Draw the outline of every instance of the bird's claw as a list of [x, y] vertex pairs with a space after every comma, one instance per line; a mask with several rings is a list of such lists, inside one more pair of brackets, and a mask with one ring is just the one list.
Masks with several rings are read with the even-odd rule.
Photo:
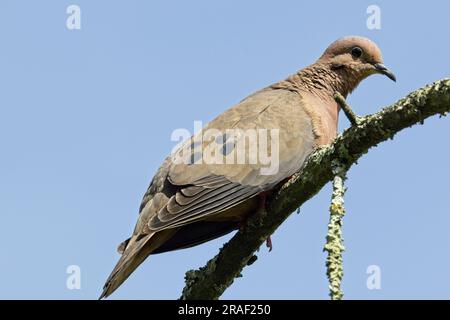
[[266, 247], [269, 248], [269, 252], [271, 252], [273, 248], [273, 246], [272, 241], [270, 235], [266, 240]]

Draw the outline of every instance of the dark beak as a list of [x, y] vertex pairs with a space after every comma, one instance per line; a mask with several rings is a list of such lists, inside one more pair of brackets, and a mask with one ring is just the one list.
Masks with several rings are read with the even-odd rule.
[[393, 72], [388, 69], [385, 65], [380, 63], [375, 63], [374, 66], [378, 73], [385, 75], [393, 81], [396, 82], [396, 77]]

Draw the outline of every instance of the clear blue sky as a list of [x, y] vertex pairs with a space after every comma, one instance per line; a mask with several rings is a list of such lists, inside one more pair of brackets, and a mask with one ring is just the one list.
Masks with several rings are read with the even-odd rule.
[[[192, 129], [194, 120], [208, 121], [253, 91], [283, 78], [315, 60], [330, 42], [342, 36], [355, 34], [370, 37], [382, 48], [386, 64], [397, 74], [396, 84], [381, 76], [374, 76], [362, 83], [348, 100], [359, 114], [373, 113], [422, 85], [450, 75], [449, 1], [408, 2], [404, 1], [315, 1], [305, 4], [295, 1], [60, 1], [2, 1], [0, 7], [0, 298], [81, 299], [97, 298], [105, 280], [118, 258], [115, 247], [132, 232], [141, 199], [157, 167], [174, 146], [169, 134], [176, 128]], [[344, 232], [346, 245], [344, 289], [347, 299], [450, 298], [450, 272], [449, 148], [450, 120], [434, 118], [419, 126], [403, 131], [394, 139], [372, 150], [349, 173]], [[292, 215], [273, 236], [274, 250], [270, 253], [262, 247], [257, 262], [243, 272], [222, 298], [328, 299], [323, 248], [327, 228], [330, 191], [329, 184], [297, 214]], [[228, 236], [194, 248], [150, 257], [111, 298], [179, 298], [185, 271], [202, 265], [215, 254]], [[75, 3], [82, 9], [81, 30], [67, 30], [66, 25], [66, 7]], [[366, 28], [367, 6], [375, 3], [381, 7], [381, 31]], [[81, 267], [81, 290], [68, 290], [66, 269], [70, 264]], [[381, 269], [381, 290], [368, 290], [366, 268], [377, 264]], [[342, 117], [339, 129], [347, 127], [349, 122]]]

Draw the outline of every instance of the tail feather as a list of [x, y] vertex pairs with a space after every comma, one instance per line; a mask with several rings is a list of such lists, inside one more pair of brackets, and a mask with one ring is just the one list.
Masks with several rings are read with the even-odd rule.
[[172, 236], [173, 232], [159, 232], [157, 233], [153, 233], [140, 237], [133, 236], [127, 245], [121, 257], [108, 278], [103, 288], [103, 291], [99, 299], [105, 298], [112, 294], [130, 275], [150, 254], [169, 238]]

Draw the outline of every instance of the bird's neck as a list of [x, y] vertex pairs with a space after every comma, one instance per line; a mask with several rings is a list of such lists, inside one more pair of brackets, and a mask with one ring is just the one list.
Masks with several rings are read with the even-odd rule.
[[305, 68], [290, 76], [286, 79], [275, 84], [272, 87], [276, 89], [285, 89], [298, 92], [300, 93], [305, 91], [325, 100], [333, 99], [336, 92], [340, 93], [345, 97], [355, 89], [361, 80], [359, 79], [358, 75], [354, 74], [346, 68], [333, 68], [331, 65], [323, 63], [316, 63]]
[[299, 71], [285, 80], [279, 82], [271, 86], [272, 89], [282, 89], [296, 92], [301, 95], [307, 106], [314, 106], [314, 110], [308, 110], [313, 116], [313, 123], [317, 137], [317, 144], [328, 144], [334, 139], [337, 133], [338, 119], [340, 108], [334, 97], [337, 91], [345, 97], [354, 90], [360, 81], [357, 74], [351, 74], [346, 68], [334, 68], [324, 63], [316, 63]]

